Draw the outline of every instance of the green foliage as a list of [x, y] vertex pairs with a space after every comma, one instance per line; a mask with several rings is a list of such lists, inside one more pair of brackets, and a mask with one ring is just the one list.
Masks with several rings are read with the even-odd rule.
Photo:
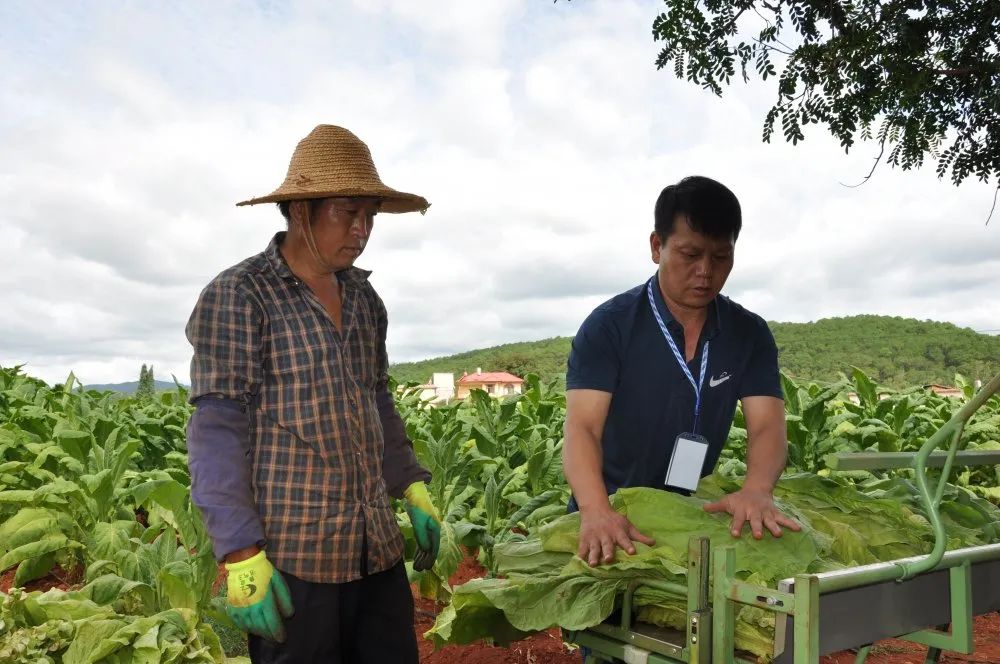
[[141, 370], [138, 384], [135, 395], [136, 400], [143, 405], [150, 403], [155, 397], [155, 382], [153, 368], [143, 364]]
[[[160, 402], [118, 398], [82, 389], [72, 374], [65, 383], [51, 388], [14, 370], [0, 369], [0, 393], [5, 407], [0, 412], [0, 528], [13, 528], [9, 516], [15, 525], [28, 514], [51, 526], [46, 539], [34, 544], [30, 550], [5, 544], [0, 549], [0, 571], [18, 565], [17, 577], [18, 584], [46, 574], [56, 562], [67, 568], [90, 564], [86, 543], [102, 525], [135, 519], [135, 509], [149, 507], [167, 515], [180, 508], [181, 502], [151, 506], [144, 505], [128, 491], [155, 472], [168, 479], [175, 477], [183, 483], [181, 491], [186, 496], [187, 477], [186, 458], [177, 451], [183, 449], [183, 427], [190, 411], [186, 403], [165, 395]], [[192, 539], [193, 526], [184, 533]], [[192, 548], [205, 543], [191, 541]]]
[[[217, 569], [200, 514], [191, 502], [183, 432], [190, 410], [183, 389], [154, 398], [128, 398], [84, 389], [71, 374], [65, 383], [51, 387], [14, 369], [0, 368], [0, 571], [16, 568], [11, 595], [1, 596], [0, 661], [81, 662], [85, 661], [222, 662], [224, 656], [215, 633], [200, 618], [217, 614], [210, 600]], [[48, 574], [56, 564], [70, 572], [82, 567], [84, 585], [74, 590], [24, 593], [16, 588]], [[144, 370], [148, 383], [152, 372]]]
[[27, 593], [15, 588], [9, 595], [0, 595], [0, 662], [36, 662], [40, 664], [83, 664], [91, 662], [148, 662], [152, 664], [214, 664], [223, 662], [225, 658], [217, 636], [206, 624], [199, 622], [197, 612], [187, 609], [169, 609], [150, 615], [116, 613], [105, 601], [93, 587], [67, 592], [57, 590]]
[[[528, 374], [523, 394], [502, 399], [494, 398], [480, 390], [474, 390], [468, 400], [433, 408], [420, 401], [417, 391], [403, 389], [397, 403], [418, 458], [432, 473], [430, 493], [457, 543], [480, 550], [480, 560], [491, 570], [496, 568], [492, 550], [497, 543], [514, 539], [565, 511], [568, 492], [561, 470], [562, 429], [565, 416], [565, 396], [554, 384], [544, 385], [535, 374]], [[444, 565], [449, 561], [440, 557], [432, 572], [444, 583], [454, 570]]]
[[795, 143], [803, 139], [806, 124], [823, 124], [847, 151], [859, 137], [876, 139], [889, 163], [905, 170], [921, 166], [928, 155], [936, 160], [939, 178], [949, 172], [955, 185], [970, 177], [1000, 183], [1000, 101], [1000, 5], [994, 0], [945, 0], [920, 4], [905, 0], [856, 0], [848, 2], [717, 0], [695, 3], [684, 0], [663, 0], [668, 8], [653, 21], [653, 38], [664, 43], [656, 62], [658, 68], [670, 67], [676, 75], [720, 95], [738, 73], [745, 82], [755, 76], [776, 79], [777, 99], [764, 122], [764, 141], [769, 141], [779, 121], [785, 140]]
[[[223, 650], [227, 654], [226, 664], [237, 664], [237, 657], [249, 655], [246, 635], [233, 624], [223, 611], [221, 616], [217, 618], [210, 615], [206, 617], [206, 622], [218, 636]], [[222, 583], [213, 602], [222, 607], [226, 600], [226, 586]], [[246, 664], [251, 664], [247, 656], [242, 662]]]
[[883, 385], [895, 388], [935, 383], [951, 385], [956, 373], [985, 381], [1000, 369], [1000, 337], [981, 334], [949, 324], [894, 317], [864, 315], [820, 320], [814, 323], [769, 323], [779, 348], [782, 369], [796, 378], [828, 382], [836, 381], [839, 373], [847, 366], [856, 366]]
[[[885, 316], [863, 315], [825, 319], [811, 323], [769, 323], [780, 352], [782, 370], [798, 379], [835, 383], [846, 366], [857, 366], [881, 384], [898, 389], [914, 385], [951, 384], [956, 373], [984, 381], [1000, 369], [1000, 337], [981, 334], [951, 324]], [[459, 378], [463, 371], [510, 369], [492, 358], [514, 357], [533, 368], [543, 382], [557, 381], [557, 385], [564, 386], [566, 366], [571, 340], [568, 336], [540, 341], [516, 343], [418, 362], [393, 365], [390, 370], [399, 382], [425, 382], [433, 372], [452, 372]]]
[[[844, 480], [837, 481], [808, 474], [783, 478], [776, 490], [777, 501], [803, 525], [802, 532], [786, 532], [782, 537], [756, 541], [748, 532], [735, 541], [729, 533], [729, 515], [705, 513], [703, 505], [739, 487], [738, 483], [720, 476], [704, 479], [697, 495], [689, 497], [647, 488], [622, 489], [612, 497], [612, 506], [657, 542], [651, 547], [637, 542], [635, 556], [617, 550], [614, 562], [594, 569], [575, 556], [580, 524], [579, 514], [563, 515], [525, 540], [496, 546], [500, 578], [474, 580], [455, 589], [451, 604], [440, 613], [429, 635], [437, 646], [489, 638], [503, 642], [555, 626], [576, 630], [590, 627], [606, 619], [616, 606], [616, 599], [636, 577], [658, 579], [686, 586], [688, 541], [693, 534], [708, 537], [713, 545], [734, 546], [737, 576], [749, 584], [775, 587], [778, 581], [801, 572], [820, 572], [924, 553], [934, 538], [927, 520], [911, 509], [910, 492], [897, 486], [875, 487], [869, 495]], [[640, 620], [684, 630], [687, 596], [645, 587], [634, 594]], [[736, 647], [767, 659], [773, 648], [774, 615], [747, 606], [737, 609]], [[955, 546], [972, 546], [1000, 540], [1000, 533], [985, 528], [1000, 519], [1000, 510], [979, 500], [979, 511], [962, 512], [963, 520], [947, 524]]]
[[782, 380], [786, 398], [786, 425], [790, 466], [813, 473], [820, 469], [822, 456], [827, 450], [829, 413], [828, 404], [845, 390], [846, 382], [841, 382], [822, 388], [817, 385], [802, 387], [796, 385], [788, 377], [783, 375]]
[[[49, 386], [14, 369], [0, 368], [0, 571], [16, 568], [14, 585], [28, 584], [58, 566], [83, 569], [83, 584], [66, 592], [27, 593], [17, 590], [0, 599], [0, 653], [17, 653], [35, 661], [74, 662], [85, 652], [109, 650], [109, 661], [135, 661], [146, 656], [153, 629], [158, 631], [159, 661], [222, 661], [213, 625], [222, 626], [229, 655], [245, 652], [212, 590], [217, 568], [199, 512], [191, 503], [184, 432], [191, 410], [183, 387], [148, 401], [84, 389], [71, 374], [63, 385]], [[563, 521], [569, 492], [561, 467], [566, 398], [558, 381], [527, 374], [522, 395], [499, 398], [475, 390], [468, 400], [432, 408], [413, 386], [393, 386], [399, 410], [420, 461], [434, 473], [429, 491], [443, 518], [441, 552], [432, 570], [409, 574], [425, 596], [462, 604], [449, 582], [463, 557], [462, 545], [477, 553], [491, 576], [559, 572], [574, 551], [566, 539], [556, 550], [538, 545], [552, 524]], [[808, 383], [783, 374], [792, 468], [831, 476], [826, 460], [830, 453], [869, 450], [915, 451], [963, 403], [916, 388], [894, 391], [857, 363], [828, 383]], [[953, 544], [998, 536], [996, 509], [982, 498], [1000, 502], [1000, 467], [959, 469], [944, 494], [943, 517]], [[863, 508], [847, 501], [855, 485], [870, 498], [906, 507], [918, 520], [925, 517], [910, 472], [834, 473], [824, 486], [828, 502], [841, 499], [838, 510], [849, 513]], [[1000, 449], [1000, 396], [995, 396], [966, 425], [962, 442], [969, 449]], [[714, 484], [718, 489], [746, 473], [747, 426], [739, 409]], [[834, 532], [839, 527], [823, 515], [822, 505], [798, 505], [818, 533]], [[880, 557], [845, 535], [834, 543], [856, 563]], [[584, 583], [567, 612], [593, 599], [601, 607], [606, 590]], [[409, 558], [413, 555], [412, 527], [401, 505], [396, 514]], [[854, 526], [865, 534], [866, 546], [903, 547], [899, 542]], [[498, 640], [522, 633], [504, 619], [489, 624]], [[976, 387], [958, 374], [953, 379], [968, 399]], [[927, 524], [914, 528], [892, 527], [919, 539]], [[192, 624], [183, 639], [175, 627]]]

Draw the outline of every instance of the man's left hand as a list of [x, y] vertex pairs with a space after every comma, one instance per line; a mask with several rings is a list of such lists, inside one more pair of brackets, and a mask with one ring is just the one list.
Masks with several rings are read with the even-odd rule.
[[704, 505], [704, 510], [711, 513], [726, 512], [733, 516], [730, 533], [735, 537], [740, 537], [745, 523], [749, 521], [753, 538], [762, 539], [764, 526], [771, 532], [774, 537], [781, 537], [783, 525], [793, 531], [798, 531], [802, 528], [797, 522], [784, 514], [775, 506], [771, 491], [743, 487], [739, 491], [729, 494], [718, 501]]
[[428, 494], [426, 485], [423, 481], [411, 484], [404, 493], [406, 500], [406, 509], [411, 521], [418, 550], [414, 556], [413, 567], [415, 571], [423, 571], [431, 568], [436, 560], [440, 544], [441, 519]]

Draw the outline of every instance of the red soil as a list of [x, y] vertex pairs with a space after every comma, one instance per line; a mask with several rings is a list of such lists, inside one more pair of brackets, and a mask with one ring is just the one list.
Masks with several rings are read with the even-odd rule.
[[228, 572], [223, 561], [217, 564], [217, 575], [212, 586], [212, 594], [213, 596], [217, 595], [221, 587], [226, 583]]
[[[969, 655], [945, 651], [939, 660], [939, 664], [958, 664], [970, 662], [996, 664], [1000, 663], [1000, 611], [989, 614], [975, 617], [973, 629], [974, 643], [974, 653]], [[927, 647], [894, 639], [890, 639], [876, 643], [865, 664], [924, 664]], [[820, 659], [820, 664], [853, 664], [855, 660], [855, 652], [840, 652]]]
[[[56, 565], [49, 574], [44, 577], [29, 582], [23, 587], [27, 592], [38, 590], [43, 592], [53, 588], [64, 590], [75, 590], [82, 585], [84, 569], [81, 565], [71, 571], [64, 570], [61, 566]], [[6, 593], [10, 591], [17, 568], [13, 567], [0, 575], [0, 592]]]

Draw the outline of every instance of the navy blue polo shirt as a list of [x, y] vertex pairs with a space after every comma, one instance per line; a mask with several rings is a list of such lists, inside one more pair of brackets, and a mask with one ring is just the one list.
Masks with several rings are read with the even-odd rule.
[[[672, 352], [652, 312], [644, 283], [601, 304], [584, 321], [573, 341], [568, 363], [566, 389], [597, 389], [613, 394], [602, 437], [604, 481], [609, 495], [620, 488], [641, 486], [663, 488], [668, 464], [677, 435], [693, 430], [695, 391]], [[732, 424], [737, 400], [750, 396], [769, 396], [783, 398], [774, 339], [764, 320], [721, 294], [710, 305], [709, 314], [699, 340], [696, 355], [687, 365], [697, 383], [705, 342], [709, 340], [709, 357], [702, 392], [701, 414], [697, 432], [708, 439], [709, 446], [701, 476], [712, 474]], [[657, 309], [683, 356], [685, 345], [683, 329], [665, 305], [654, 275], [653, 292]]]

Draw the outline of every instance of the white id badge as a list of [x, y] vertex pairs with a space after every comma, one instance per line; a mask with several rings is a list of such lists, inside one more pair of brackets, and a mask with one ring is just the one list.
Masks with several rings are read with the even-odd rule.
[[708, 440], [702, 436], [690, 433], [682, 433], [677, 437], [669, 463], [665, 483], [667, 485], [692, 491], [697, 489], [708, 448]]

